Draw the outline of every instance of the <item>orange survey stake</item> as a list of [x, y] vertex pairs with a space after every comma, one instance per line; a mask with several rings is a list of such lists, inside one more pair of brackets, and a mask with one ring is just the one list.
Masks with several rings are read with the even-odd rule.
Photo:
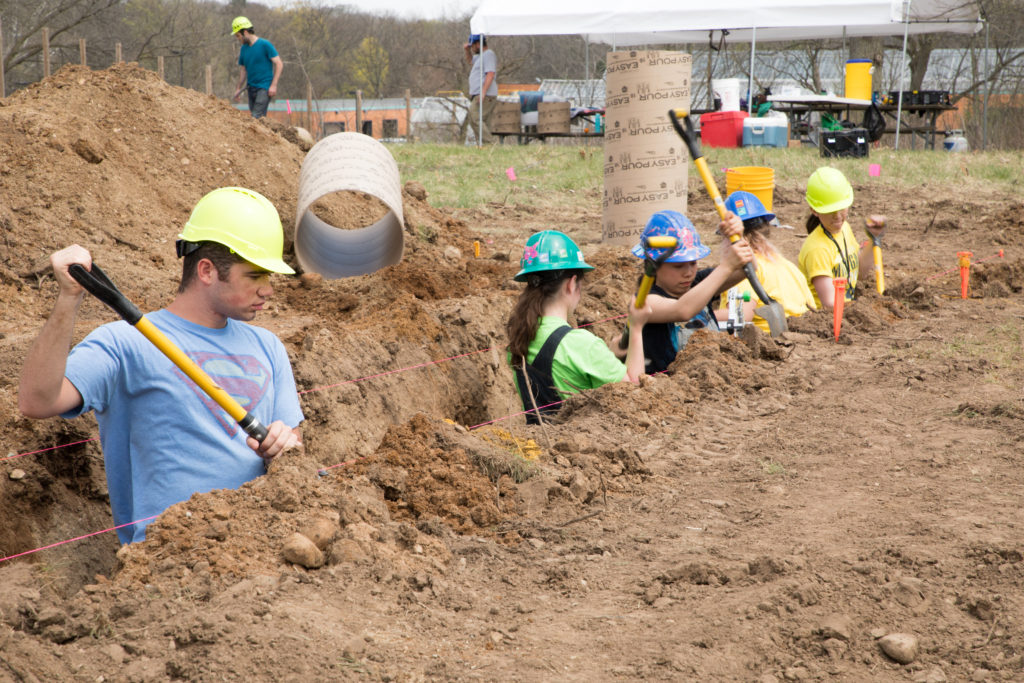
[[845, 293], [847, 282], [847, 278], [833, 278], [834, 292], [833, 317], [833, 325], [834, 337], [837, 342], [840, 335], [845, 299]]
[[959, 263], [961, 282], [961, 299], [968, 299], [969, 280], [970, 259], [973, 254], [969, 251], [961, 251], [957, 253]]

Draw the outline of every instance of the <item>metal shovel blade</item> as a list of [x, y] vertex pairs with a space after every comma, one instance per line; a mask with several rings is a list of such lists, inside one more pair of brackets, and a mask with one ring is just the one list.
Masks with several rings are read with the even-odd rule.
[[777, 337], [788, 331], [787, 319], [782, 305], [775, 301], [755, 308], [755, 314], [766, 320], [768, 324], [771, 337]]

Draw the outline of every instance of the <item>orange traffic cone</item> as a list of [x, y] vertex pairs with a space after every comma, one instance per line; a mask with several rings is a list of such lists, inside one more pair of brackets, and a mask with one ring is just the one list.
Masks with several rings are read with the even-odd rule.
[[835, 290], [834, 296], [833, 317], [833, 325], [834, 337], [837, 342], [840, 335], [845, 299], [845, 291], [847, 283], [847, 278], [833, 278], [833, 282]]
[[970, 259], [973, 253], [969, 251], [961, 251], [957, 253], [959, 262], [961, 281], [961, 299], [968, 299]]

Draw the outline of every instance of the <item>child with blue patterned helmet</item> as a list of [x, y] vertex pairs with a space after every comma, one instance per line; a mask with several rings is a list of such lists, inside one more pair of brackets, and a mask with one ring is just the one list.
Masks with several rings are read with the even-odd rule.
[[565, 396], [609, 383], [627, 380], [637, 383], [644, 372], [643, 338], [642, 334], [650, 309], [649, 305], [639, 309], [630, 305], [629, 318], [631, 329], [624, 363], [611, 352], [603, 340], [587, 330], [571, 327], [569, 321], [581, 299], [584, 275], [594, 268], [586, 263], [580, 249], [570, 237], [557, 230], [546, 230], [534, 234], [527, 241], [515, 281], [527, 283], [505, 325], [509, 341], [507, 358], [516, 376], [516, 385], [529, 423], [539, 423], [541, 415], [557, 411]]
[[[747, 191], [735, 191], [725, 199], [725, 207], [742, 219], [744, 236], [753, 250], [757, 276], [769, 296], [782, 305], [787, 317], [795, 317], [817, 307], [805, 277], [796, 265], [782, 256], [768, 238], [772, 221], [776, 216], [766, 209], [759, 197]], [[753, 312], [763, 304], [745, 279], [736, 285], [739, 295], [750, 293], [749, 301], [744, 305], [744, 320], [750, 320], [764, 332], [769, 333], [770, 329], [767, 321]], [[720, 305], [723, 310], [726, 306], [728, 293], [723, 293]]]
[[[743, 239], [733, 245], [724, 239], [721, 264], [713, 268], [698, 269], [697, 261], [711, 254], [711, 249], [703, 244], [692, 222], [679, 211], [665, 210], [653, 214], [647, 222], [639, 243], [631, 249], [634, 256], [657, 263], [654, 282], [647, 300], [651, 304], [652, 314], [643, 332], [644, 350], [647, 374], [665, 371], [696, 329], [719, 330], [712, 303], [717, 303], [718, 295], [743, 278], [742, 266], [754, 258], [749, 246]], [[719, 232], [726, 237], [742, 233], [742, 221], [731, 212], [719, 225]], [[652, 237], [674, 237], [678, 245], [667, 255], [663, 249], [647, 248], [647, 240]]]

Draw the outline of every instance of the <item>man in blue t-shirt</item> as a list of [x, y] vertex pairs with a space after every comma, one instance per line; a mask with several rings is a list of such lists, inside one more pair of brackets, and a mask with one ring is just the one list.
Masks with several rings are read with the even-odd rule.
[[238, 61], [241, 68], [237, 88], [233, 97], [234, 102], [239, 100], [243, 91], [247, 86], [249, 108], [253, 118], [261, 118], [266, 116], [270, 100], [276, 95], [279, 77], [283, 69], [283, 62], [271, 41], [258, 37], [254, 32], [252, 23], [245, 17], [240, 16], [235, 18], [232, 24], [232, 32], [241, 44]]
[[236, 422], [137, 330], [123, 320], [98, 327], [68, 353], [75, 317], [85, 292], [67, 269], [76, 262], [92, 270], [91, 253], [76, 244], [53, 254], [50, 260], [60, 290], [52, 313], [29, 350], [20, 376], [19, 409], [25, 416], [40, 419], [58, 415], [71, 419], [92, 409], [98, 422], [112, 512], [121, 544], [145, 540], [145, 526], [168, 507], [199, 492], [238, 487], [264, 473], [268, 462], [288, 449], [302, 446], [298, 427], [303, 417], [287, 353], [279, 339], [268, 331], [248, 324], [272, 295], [271, 272], [295, 273], [282, 259], [283, 234], [277, 211], [265, 197], [249, 190], [232, 187], [211, 191], [196, 205], [178, 241], [178, 254], [185, 259], [178, 293], [167, 307], [145, 317], [269, 431], [262, 443], [246, 435]]

